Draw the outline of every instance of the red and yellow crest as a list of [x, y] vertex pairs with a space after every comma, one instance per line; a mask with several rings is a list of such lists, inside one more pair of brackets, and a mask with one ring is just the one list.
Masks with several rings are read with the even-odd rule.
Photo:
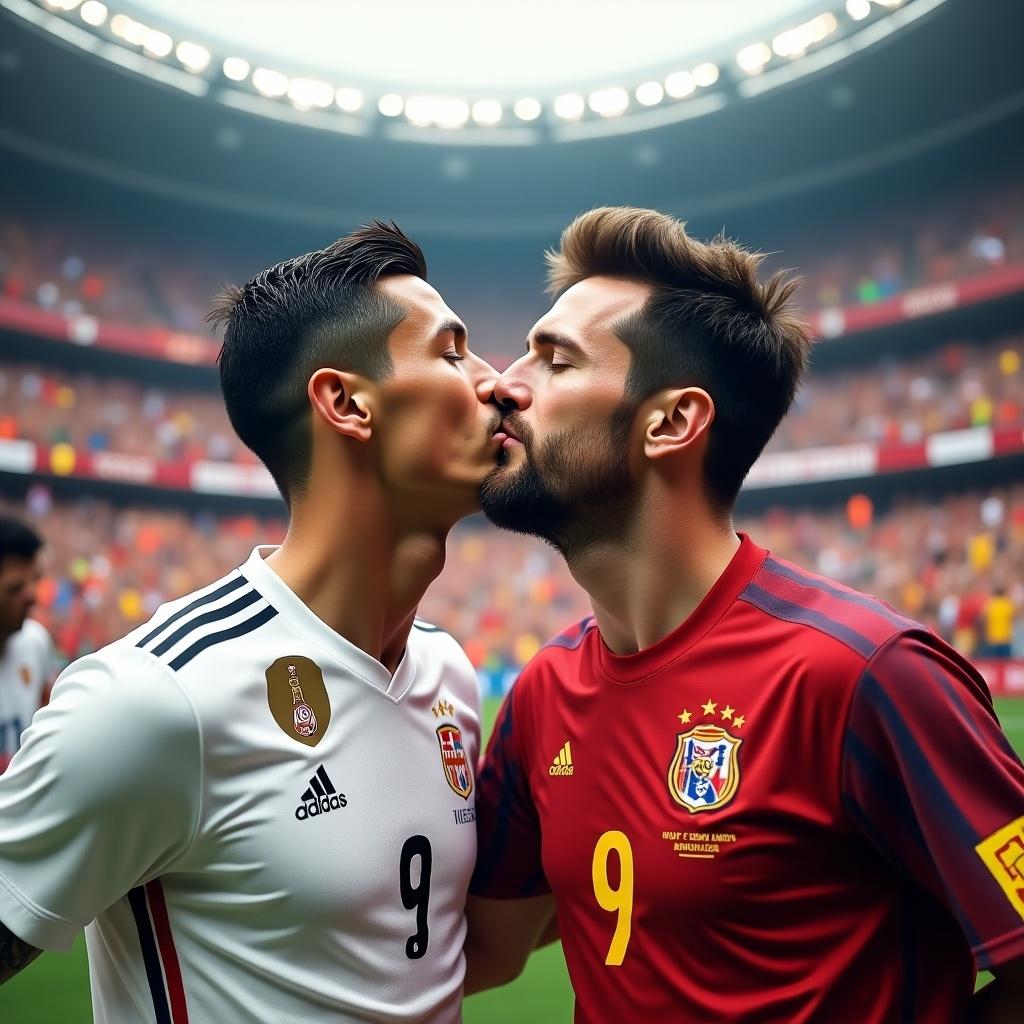
[[448, 784], [455, 793], [465, 799], [471, 794], [473, 786], [472, 772], [468, 761], [462, 739], [461, 731], [457, 726], [445, 724], [438, 727], [436, 731], [440, 749], [442, 764]]
[[677, 746], [668, 773], [668, 789], [675, 802], [694, 814], [720, 808], [734, 798], [740, 779], [737, 751], [743, 741], [717, 725], [699, 725], [687, 732], [677, 734]]

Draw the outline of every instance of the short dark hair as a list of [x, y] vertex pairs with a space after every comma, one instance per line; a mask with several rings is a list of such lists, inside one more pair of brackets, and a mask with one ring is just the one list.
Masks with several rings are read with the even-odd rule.
[[791, 404], [809, 360], [811, 338], [810, 327], [793, 313], [790, 301], [799, 281], [780, 270], [761, 282], [757, 274], [764, 256], [748, 251], [721, 235], [706, 244], [687, 236], [684, 223], [654, 210], [605, 206], [579, 216], [563, 233], [559, 250], [547, 252], [550, 290], [555, 294], [588, 277], [600, 275], [636, 280], [654, 286], [642, 309], [619, 319], [612, 328], [632, 353], [625, 396], [633, 406], [660, 389], [687, 385], [705, 388], [716, 404], [704, 466], [704, 479], [710, 501], [721, 510], [731, 510], [744, 479]]
[[35, 557], [43, 545], [41, 537], [30, 527], [18, 518], [0, 513], [0, 570], [2, 570], [7, 559], [31, 560]]
[[384, 277], [408, 274], [426, 279], [427, 266], [421, 249], [392, 222], [373, 221], [325, 248], [282, 262], [262, 272], [242, 286], [225, 286], [206, 320], [216, 327], [224, 325], [224, 339], [218, 358], [221, 387], [229, 418], [239, 438], [265, 463], [287, 502], [306, 485], [311, 461], [312, 441], [307, 386], [311, 373], [326, 364], [382, 381], [394, 371], [387, 340], [408, 311], [375, 286]]

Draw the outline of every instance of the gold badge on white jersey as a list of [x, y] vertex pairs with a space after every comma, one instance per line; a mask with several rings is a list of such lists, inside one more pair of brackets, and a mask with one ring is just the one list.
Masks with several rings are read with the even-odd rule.
[[269, 706], [274, 719], [286, 735], [309, 746], [316, 746], [326, 732], [331, 718], [330, 703], [321, 669], [310, 659], [300, 656], [287, 656], [277, 659], [266, 671]]

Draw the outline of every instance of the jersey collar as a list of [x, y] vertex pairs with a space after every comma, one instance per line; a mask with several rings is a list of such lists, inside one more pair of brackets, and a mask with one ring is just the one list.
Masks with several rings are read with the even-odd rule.
[[238, 569], [255, 588], [302, 637], [325, 652], [346, 672], [354, 675], [395, 702], [400, 701], [411, 687], [414, 673], [413, 660], [408, 645], [393, 677], [381, 663], [328, 626], [298, 597], [266, 562], [266, 558], [276, 550], [276, 546], [255, 546], [250, 556]]
[[759, 547], [745, 534], [739, 533], [741, 543], [725, 570], [694, 611], [673, 631], [651, 646], [633, 654], [617, 655], [606, 646], [598, 630], [594, 630], [598, 653], [598, 661], [603, 672], [611, 681], [623, 684], [637, 683], [660, 671], [684, 654], [706, 636], [729, 610], [768, 555], [767, 550]]

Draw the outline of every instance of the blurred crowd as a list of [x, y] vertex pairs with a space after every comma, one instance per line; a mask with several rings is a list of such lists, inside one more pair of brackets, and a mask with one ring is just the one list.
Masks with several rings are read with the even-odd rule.
[[931, 207], [916, 202], [911, 210], [896, 208], [884, 211], [880, 218], [843, 231], [840, 238], [830, 231], [818, 232], [819, 241], [813, 244], [804, 233], [790, 246], [783, 244], [771, 259], [774, 264], [798, 269], [805, 279], [798, 296], [804, 308], [815, 309], [875, 303], [911, 288], [971, 277], [1004, 265], [1024, 262], [1024, 188], [1016, 184], [974, 189], [964, 196], [947, 196]]
[[[781, 557], [881, 597], [908, 614], [928, 623], [967, 654], [1024, 657], [1024, 483], [1010, 487], [951, 496], [935, 501], [908, 498], [879, 513], [865, 495], [854, 496], [845, 507], [822, 511], [779, 507], [737, 525]], [[283, 520], [159, 509], [117, 508], [100, 500], [55, 501], [45, 484], [34, 484], [21, 504], [2, 506], [29, 519], [46, 538], [45, 569], [36, 615], [50, 628], [63, 658], [72, 659], [117, 637], [149, 618], [160, 604], [201, 586], [244, 561], [255, 544], [280, 542], [286, 529]], [[590, 612], [587, 601], [558, 556], [538, 540], [500, 532], [474, 517], [451, 533], [446, 567], [421, 604], [421, 615], [451, 631], [462, 643], [479, 671], [499, 690], [558, 629]]]
[[[144, 325], [162, 325], [178, 331], [208, 333], [202, 321], [214, 290], [224, 282], [245, 280], [254, 269], [251, 254], [201, 252], [169, 240], [143, 242], [134, 227], [52, 221], [44, 213], [0, 213], [0, 295], [71, 315], [89, 313], [103, 318]], [[867, 224], [819, 231], [811, 243], [805, 231], [790, 243], [783, 238], [771, 262], [798, 270], [806, 277], [799, 301], [807, 309], [876, 302], [911, 287], [970, 276], [1005, 264], [1024, 261], [1024, 188], [1018, 183], [972, 189], [967, 197], [946, 196], [932, 209], [922, 204], [910, 212], [881, 205], [878, 219]]]
[[[782, 423], [769, 448], [776, 451], [855, 442], [912, 443], [933, 432], [973, 426], [1024, 426], [1024, 337], [1016, 336], [979, 344], [957, 343], [916, 359], [888, 359], [879, 364], [836, 373], [813, 372], [787, 419]], [[45, 445], [65, 443], [88, 452], [110, 451], [146, 455], [165, 461], [204, 459], [252, 464], [257, 460], [234, 435], [217, 392], [173, 389], [30, 364], [0, 364], [0, 438], [21, 438]]]
[[0, 438], [20, 438], [44, 445], [69, 444], [80, 450], [94, 452], [110, 451], [150, 456], [163, 461], [204, 459], [245, 463], [258, 461], [236, 437], [229, 423], [219, 392], [172, 389], [120, 378], [72, 372], [50, 366], [16, 363], [0, 365]]
[[811, 372], [788, 415], [782, 422], [767, 450], [776, 451], [865, 442], [885, 444], [912, 444], [935, 432], [979, 426], [1008, 427], [1024, 426], [1024, 336], [1017, 335], [977, 343], [953, 342], [918, 358], [886, 357], [879, 362], [837, 372]]

